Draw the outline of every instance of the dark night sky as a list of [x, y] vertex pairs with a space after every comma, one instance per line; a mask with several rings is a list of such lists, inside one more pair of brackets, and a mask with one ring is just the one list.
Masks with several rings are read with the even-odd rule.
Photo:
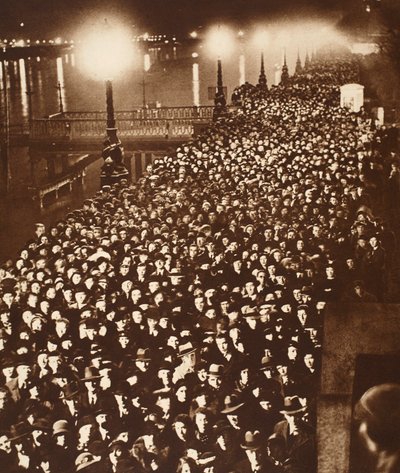
[[335, 12], [337, 18], [353, 7], [357, 8], [362, 5], [362, 0], [0, 0], [0, 30], [4, 35], [11, 34], [16, 35], [21, 32], [20, 22], [25, 22], [24, 29], [27, 35], [65, 35], [72, 34], [85, 21], [92, 15], [98, 14], [107, 15], [117, 15], [124, 18], [128, 22], [150, 30], [154, 32], [172, 32], [176, 33], [188, 31], [193, 28], [213, 21], [224, 20], [244, 25], [255, 19], [259, 20], [264, 19], [272, 20], [283, 15], [288, 16], [330, 15]]

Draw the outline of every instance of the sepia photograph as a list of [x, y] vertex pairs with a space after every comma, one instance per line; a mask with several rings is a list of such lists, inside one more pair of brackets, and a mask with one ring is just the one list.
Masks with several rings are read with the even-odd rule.
[[12, 473], [400, 473], [400, 1], [393, 0], [2, 0], [0, 4], [0, 472]]

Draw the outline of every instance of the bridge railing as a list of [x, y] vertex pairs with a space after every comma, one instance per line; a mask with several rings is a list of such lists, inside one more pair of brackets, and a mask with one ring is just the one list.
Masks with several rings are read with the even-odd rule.
[[[131, 120], [140, 119], [144, 120], [153, 119], [187, 119], [200, 120], [205, 119], [207, 120], [212, 119], [214, 106], [192, 106], [190, 107], [171, 107], [145, 108], [140, 108], [129, 111], [116, 111], [115, 116], [116, 120]], [[72, 111], [61, 114], [50, 115], [50, 119], [58, 119], [62, 118], [67, 119], [99, 119], [106, 120], [106, 111]]]
[[[51, 139], [65, 141], [100, 139], [105, 136], [105, 121], [101, 119], [64, 119], [36, 119], [31, 122], [30, 139], [34, 141], [48, 140]], [[142, 139], [189, 138], [193, 135], [194, 129], [193, 120], [187, 119], [122, 119], [117, 120], [118, 134], [119, 138], [130, 137], [138, 140]]]
[[[119, 135], [121, 139], [144, 140], [155, 139], [163, 140], [168, 139], [183, 140], [191, 138], [194, 133], [196, 124], [206, 125], [212, 121], [214, 107], [208, 106], [200, 107], [163, 107], [151, 109], [138, 109], [131, 111], [122, 111], [114, 112]], [[30, 122], [30, 141], [35, 142], [45, 142], [53, 140], [60, 142], [83, 142], [93, 140], [100, 140], [106, 136], [106, 112], [102, 111], [69, 112], [58, 113], [42, 119], [35, 119]], [[229, 107], [230, 112], [236, 107]]]

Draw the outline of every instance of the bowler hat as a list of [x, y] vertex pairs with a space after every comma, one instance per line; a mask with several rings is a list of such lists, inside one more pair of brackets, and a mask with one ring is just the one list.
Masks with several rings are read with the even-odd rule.
[[283, 408], [280, 412], [284, 414], [294, 414], [302, 412], [304, 412], [306, 408], [307, 407], [302, 405], [298, 396], [288, 396], [284, 398], [284, 404]]
[[249, 431], [248, 430], [245, 434], [244, 440], [242, 444], [241, 445], [242, 448], [248, 450], [256, 450], [260, 448], [261, 444], [261, 435], [259, 431], [255, 431], [253, 432]]
[[261, 365], [261, 370], [264, 371], [271, 368], [275, 367], [275, 363], [273, 361], [272, 357], [268, 356], [266, 356], [262, 358]]

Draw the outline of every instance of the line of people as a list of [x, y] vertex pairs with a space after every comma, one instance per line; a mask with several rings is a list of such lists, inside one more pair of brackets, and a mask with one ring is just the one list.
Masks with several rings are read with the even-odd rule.
[[374, 179], [390, 161], [380, 147], [370, 121], [339, 107], [339, 85], [356, 80], [357, 67], [351, 56], [332, 60], [318, 58], [303, 72], [265, 94], [255, 89], [235, 113], [215, 122], [204, 135], [178, 148], [174, 154], [157, 160], [136, 183], [106, 186], [79, 208], [47, 229], [41, 223], [14, 262], [0, 268], [0, 464], [9, 472], [74, 472], [141, 473], [145, 472], [216, 473], [311, 473], [316, 470], [316, 400], [319, 386], [324, 306], [328, 301], [344, 300], [373, 302], [385, 300], [388, 254], [396, 244], [384, 221], [373, 216], [374, 194], [380, 191]]

